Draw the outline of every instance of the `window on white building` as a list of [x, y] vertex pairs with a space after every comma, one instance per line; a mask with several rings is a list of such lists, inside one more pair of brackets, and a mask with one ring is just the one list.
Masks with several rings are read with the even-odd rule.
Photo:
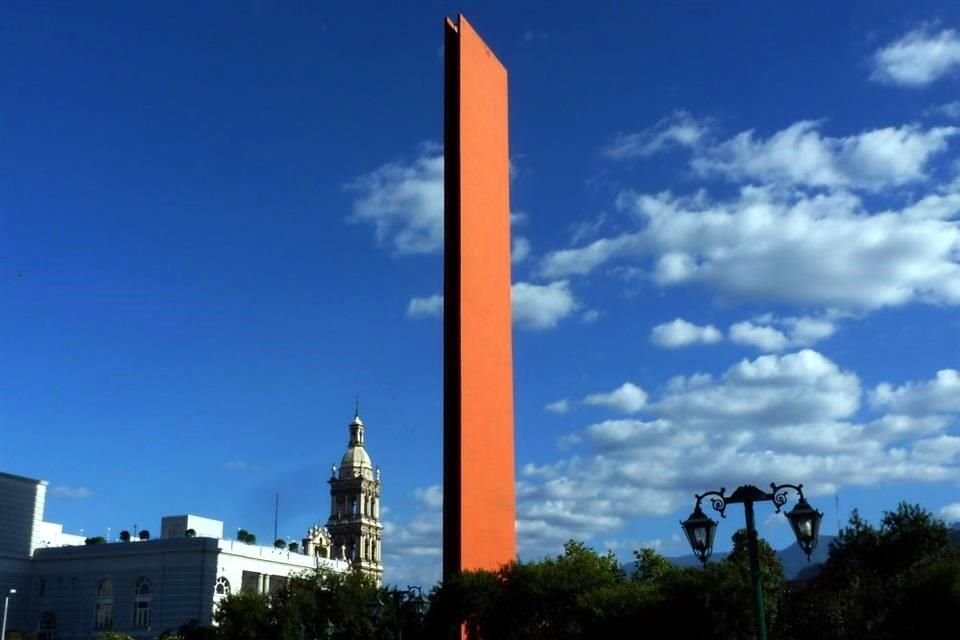
[[95, 629], [100, 630], [111, 629], [113, 625], [113, 585], [111, 580], [104, 579], [98, 584], [95, 608], [95, 618], [94, 625]]
[[133, 623], [132, 624], [133, 628], [140, 629], [149, 629], [150, 625], [152, 592], [152, 586], [150, 580], [145, 577], [140, 577], [137, 581], [134, 594]]
[[57, 623], [55, 614], [51, 612], [44, 612], [41, 616], [37, 636], [38, 640], [55, 640]]
[[215, 597], [218, 598], [229, 596], [231, 592], [230, 584], [227, 578], [220, 576], [222, 577], [217, 578], [215, 586]]

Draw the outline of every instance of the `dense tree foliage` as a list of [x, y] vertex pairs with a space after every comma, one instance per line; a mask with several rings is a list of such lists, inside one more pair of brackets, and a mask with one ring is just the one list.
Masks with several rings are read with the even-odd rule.
[[[708, 563], [704, 569], [679, 567], [649, 548], [634, 552], [635, 564], [626, 571], [613, 554], [599, 554], [577, 541], [567, 543], [562, 554], [536, 562], [511, 563], [495, 571], [466, 572], [432, 589], [428, 614], [422, 619], [401, 592], [380, 588], [359, 573], [339, 574], [318, 571], [290, 578], [282, 589], [271, 595], [236, 593], [223, 600], [216, 614], [217, 627], [186, 626], [166, 636], [167, 640], [416, 640], [450, 640], [462, 626], [469, 637], [490, 640], [567, 640], [602, 637], [688, 638], [698, 640], [752, 640], [755, 636], [747, 538], [745, 530], [733, 534], [733, 551], [722, 561]], [[945, 525], [917, 506], [901, 504], [875, 527], [855, 513], [831, 546], [829, 558], [817, 577], [788, 584], [774, 550], [762, 540], [757, 541], [770, 637], [796, 640], [927, 637], [941, 637], [960, 608], [960, 557]]]
[[960, 554], [950, 539], [946, 525], [918, 506], [901, 503], [894, 512], [885, 512], [879, 527], [874, 527], [854, 511], [848, 523], [831, 545], [830, 554], [822, 572], [813, 580], [795, 589], [788, 600], [789, 613], [784, 618], [783, 632], [787, 637], [822, 638], [897, 638], [934, 635], [934, 631], [947, 628], [951, 614], [960, 608]]

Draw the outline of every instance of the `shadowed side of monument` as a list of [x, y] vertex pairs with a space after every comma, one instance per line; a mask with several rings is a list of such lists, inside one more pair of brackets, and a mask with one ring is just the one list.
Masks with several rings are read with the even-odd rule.
[[507, 70], [461, 15], [457, 22], [445, 21], [444, 188], [444, 459], [443, 576], [466, 570], [495, 568], [516, 558], [513, 409], [513, 385], [510, 296], [510, 253]]

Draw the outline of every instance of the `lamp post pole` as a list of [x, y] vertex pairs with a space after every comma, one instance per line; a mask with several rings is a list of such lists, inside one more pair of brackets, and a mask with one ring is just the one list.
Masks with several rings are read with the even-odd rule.
[[9, 600], [11, 596], [17, 593], [16, 589], [11, 588], [5, 596], [4, 601], [2, 624], [0, 624], [0, 640], [5, 640], [6, 636], [7, 617]]
[[764, 595], [760, 574], [759, 559], [758, 538], [755, 523], [753, 500], [744, 501], [744, 506], [747, 534], [747, 543], [753, 593], [754, 613], [758, 640], [767, 640]]
[[681, 523], [696, 556], [705, 565], [712, 552], [717, 522], [707, 517], [700, 507], [703, 499], [708, 498], [713, 509], [725, 518], [726, 507], [730, 504], [744, 504], [747, 535], [747, 548], [750, 567], [757, 640], [767, 640], [764, 597], [760, 572], [758, 538], [755, 522], [754, 503], [765, 501], [773, 502], [778, 513], [786, 503], [788, 492], [793, 491], [799, 495], [799, 501], [786, 516], [801, 548], [807, 556], [808, 560], [817, 543], [822, 513], [811, 508], [803, 494], [802, 485], [780, 484], [771, 483], [771, 492], [766, 492], [752, 485], [739, 486], [732, 494], [726, 495], [725, 488], [696, 495], [695, 509], [686, 521]]

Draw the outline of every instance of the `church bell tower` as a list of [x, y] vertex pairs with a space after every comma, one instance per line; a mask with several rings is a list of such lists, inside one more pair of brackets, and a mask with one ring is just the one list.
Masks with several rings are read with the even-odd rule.
[[347, 449], [338, 468], [334, 465], [329, 483], [331, 488], [331, 511], [326, 527], [332, 539], [332, 558], [347, 560], [355, 568], [375, 579], [379, 587], [383, 572], [381, 560], [381, 545], [383, 525], [380, 520], [380, 500], [381, 486], [379, 469], [374, 470], [371, 459], [364, 446], [364, 424], [357, 412], [349, 426], [349, 440]]

